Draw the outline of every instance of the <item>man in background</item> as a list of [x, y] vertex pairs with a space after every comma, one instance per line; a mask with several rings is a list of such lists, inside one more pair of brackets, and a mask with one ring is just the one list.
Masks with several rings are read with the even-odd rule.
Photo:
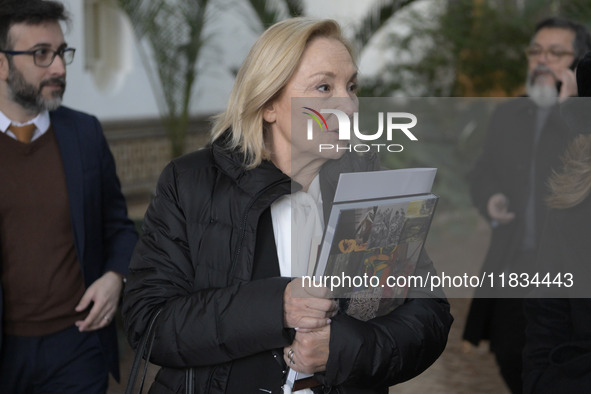
[[138, 236], [129, 218], [116, 173], [114, 161], [97, 118], [60, 106], [66, 83], [66, 65], [72, 62], [75, 52], [65, 42], [60, 23], [68, 20], [62, 4], [54, 1], [28, 0], [10, 1], [0, 3], [0, 227], [1, 298], [2, 334], [0, 366], [0, 393], [40, 392], [73, 393], [104, 393], [107, 389], [109, 371], [119, 379], [117, 339], [114, 320], [129, 260]]
[[[499, 106], [492, 116], [482, 152], [469, 176], [472, 199], [479, 211], [490, 223], [492, 230], [491, 242], [482, 270], [488, 273], [505, 273], [507, 278], [510, 273], [536, 273], [535, 259], [538, 242], [545, 217], [545, 198], [547, 194], [547, 178], [560, 164], [560, 157], [568, 142], [568, 129], [560, 115], [559, 104], [569, 97], [578, 95], [574, 70], [578, 61], [591, 47], [591, 38], [586, 28], [570, 20], [554, 17], [540, 22], [526, 51], [528, 62], [528, 71], [526, 85], [527, 97], [510, 101]], [[472, 303], [463, 337], [476, 346], [481, 339], [488, 339], [503, 378], [512, 393], [522, 393], [522, 353], [525, 340], [525, 321], [522, 298], [516, 298], [505, 289], [496, 288], [483, 299], [483, 293], [477, 293]]]

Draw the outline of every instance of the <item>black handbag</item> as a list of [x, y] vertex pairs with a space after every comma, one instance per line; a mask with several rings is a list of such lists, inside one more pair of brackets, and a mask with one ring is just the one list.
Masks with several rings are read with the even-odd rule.
[[[162, 310], [160, 307], [154, 314], [149, 323], [146, 331], [143, 335], [137, 348], [126, 386], [125, 394], [132, 394], [135, 386], [139, 371], [140, 365], [143, 359], [145, 359], [143, 371], [137, 393], [141, 394], [143, 389], [144, 384], [155, 335], [154, 327], [156, 321]], [[194, 368], [187, 368], [185, 374], [185, 389], [186, 394], [194, 394]]]
[[143, 371], [140, 382], [138, 393], [141, 394], [142, 392], [153, 344], [155, 334], [154, 329], [155, 322], [162, 311], [161, 307], [155, 312], [148, 325], [146, 332], [144, 333], [136, 350], [134, 359], [125, 389], [125, 394], [132, 394], [135, 386], [140, 366], [142, 359], [145, 359]]

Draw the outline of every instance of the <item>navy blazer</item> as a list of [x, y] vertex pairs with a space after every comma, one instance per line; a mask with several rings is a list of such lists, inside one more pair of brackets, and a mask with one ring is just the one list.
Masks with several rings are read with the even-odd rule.
[[[64, 168], [75, 247], [80, 264], [86, 288], [106, 272], [111, 270], [126, 276], [131, 255], [137, 241], [137, 233], [134, 225], [127, 215], [127, 208], [116, 172], [114, 160], [98, 120], [93, 116], [64, 107], [50, 112], [51, 125], [56, 137]], [[119, 379], [118, 350], [116, 326], [114, 321], [106, 327], [96, 331], [111, 372], [117, 381]]]

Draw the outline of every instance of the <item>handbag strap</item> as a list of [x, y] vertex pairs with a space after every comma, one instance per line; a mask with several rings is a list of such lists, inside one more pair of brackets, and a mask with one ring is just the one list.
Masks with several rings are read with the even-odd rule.
[[185, 386], [185, 393], [188, 394], [192, 394], [195, 392], [194, 383], [194, 368], [188, 368], [185, 372], [185, 377], [186, 381]]
[[151, 319], [146, 332], [142, 336], [140, 343], [136, 351], [134, 359], [128, 380], [126, 387], [125, 394], [132, 394], [134, 389], [138, 374], [140, 365], [143, 357], [145, 362], [138, 393], [142, 392], [150, 356], [152, 350], [155, 333], [154, 327], [156, 320], [162, 311], [162, 307], [156, 311]]

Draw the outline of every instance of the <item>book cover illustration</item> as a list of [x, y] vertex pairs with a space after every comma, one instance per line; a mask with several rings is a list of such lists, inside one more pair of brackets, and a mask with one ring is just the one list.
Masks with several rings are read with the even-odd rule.
[[[388, 313], [403, 302], [406, 297], [408, 286], [392, 287], [384, 286], [389, 275], [407, 276], [413, 274], [427, 234], [438, 198], [430, 193], [436, 173], [436, 168], [410, 168], [404, 169], [346, 173], [340, 175], [329, 219], [318, 247], [312, 247], [308, 270], [309, 274], [320, 280], [329, 276], [339, 277], [362, 278], [365, 273], [378, 286], [339, 286], [332, 296], [339, 297], [340, 308], [355, 318], [366, 321], [374, 317]], [[290, 368], [285, 386], [292, 388], [295, 380], [313, 375], [300, 373]]]
[[432, 194], [425, 195], [337, 204], [332, 208], [338, 212], [330, 218], [337, 218], [335, 223], [329, 222], [328, 226], [334, 225], [334, 232], [324, 272], [324, 277], [333, 277], [342, 279], [339, 287], [333, 289], [333, 296], [340, 299], [341, 308], [348, 314], [364, 321], [390, 312], [405, 300], [409, 286], [408, 276], [413, 274], [427, 235], [438, 197]]

